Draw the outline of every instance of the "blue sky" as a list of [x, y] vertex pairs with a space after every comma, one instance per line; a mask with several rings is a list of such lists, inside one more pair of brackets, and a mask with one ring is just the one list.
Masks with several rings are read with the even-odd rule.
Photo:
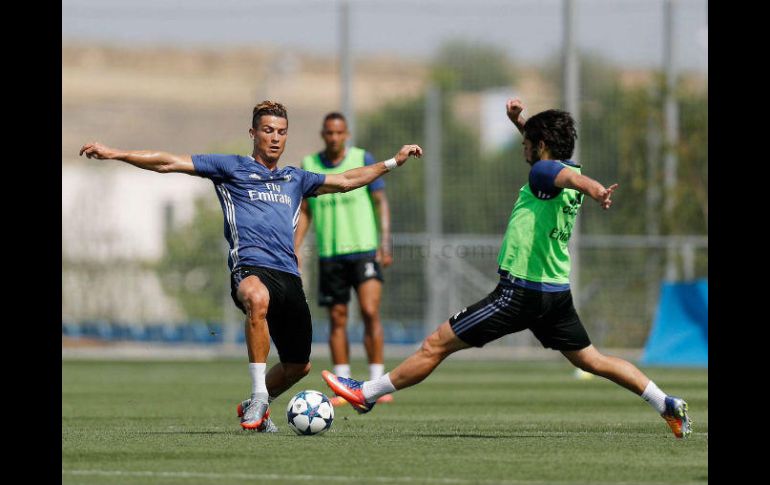
[[[338, 46], [338, 2], [330, 0], [218, 0], [62, 0], [62, 40], [120, 45], [163, 45], [185, 47], [257, 46], [261, 48], [291, 47], [321, 54], [335, 54]], [[453, 0], [351, 0], [352, 44], [354, 55], [361, 56], [384, 53], [419, 59], [429, 57], [444, 40], [457, 37], [501, 46], [516, 61], [537, 63], [539, 59], [552, 55], [560, 49], [562, 34], [562, 0], [477, 0], [473, 2]], [[579, 0], [576, 5], [578, 45], [581, 50], [594, 52], [627, 67], [657, 67], [663, 61], [663, 0]], [[677, 0], [677, 40], [676, 61], [681, 69], [707, 71], [707, 0]]]

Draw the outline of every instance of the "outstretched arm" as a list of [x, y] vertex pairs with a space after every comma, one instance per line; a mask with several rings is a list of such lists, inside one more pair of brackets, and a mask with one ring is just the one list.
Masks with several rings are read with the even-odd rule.
[[522, 101], [518, 98], [514, 98], [508, 100], [506, 104], [506, 112], [509, 118], [523, 136], [523, 128], [526, 120], [522, 114], [524, 107]]
[[87, 158], [93, 158], [105, 160], [110, 159], [122, 161], [143, 169], [155, 171], [161, 173], [170, 173], [175, 172], [179, 173], [196, 174], [191, 155], [187, 154], [183, 155], [178, 155], [165, 152], [146, 150], [128, 151], [111, 148], [96, 142], [91, 142], [82, 146], [80, 150], [80, 155], [86, 155]]
[[612, 203], [611, 196], [613, 192], [618, 186], [618, 184], [614, 184], [607, 188], [595, 180], [564, 167], [556, 176], [554, 183], [557, 187], [566, 188], [577, 190], [589, 196], [601, 204], [603, 209], [609, 209]]
[[[339, 174], [332, 174], [326, 175], [324, 184], [322, 184], [315, 194], [320, 195], [338, 192], [346, 192], [367, 185], [397, 166], [403, 165], [410, 156], [420, 158], [422, 155], [422, 149], [417, 145], [404, 145], [391, 161], [380, 162], [366, 166], [349, 170]], [[385, 163], [392, 164], [395, 159], [395, 165], [390, 169]]]

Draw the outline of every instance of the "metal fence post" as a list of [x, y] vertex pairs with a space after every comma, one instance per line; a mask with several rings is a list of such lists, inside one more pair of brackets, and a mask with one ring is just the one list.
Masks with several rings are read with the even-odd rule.
[[428, 299], [424, 324], [426, 336], [446, 317], [442, 313], [442, 269], [441, 250], [443, 226], [442, 221], [442, 180], [441, 153], [441, 93], [437, 87], [431, 86], [426, 92], [425, 117], [425, 138], [424, 177], [426, 229], [427, 239], [426, 243], [427, 251], [425, 262], [425, 270]]
[[[571, 114], [576, 124], [579, 128], [580, 113], [579, 90], [579, 68], [575, 35], [576, 25], [574, 12], [575, 8], [575, 0], [563, 0], [563, 20], [564, 24], [563, 47], [564, 64], [563, 83], [563, 99], [565, 110]], [[575, 306], [580, 309], [580, 219], [576, 218], [569, 244], [569, 248], [571, 263], [571, 271], [570, 284]], [[572, 159], [579, 163], [579, 143], [576, 139], [574, 151]]]

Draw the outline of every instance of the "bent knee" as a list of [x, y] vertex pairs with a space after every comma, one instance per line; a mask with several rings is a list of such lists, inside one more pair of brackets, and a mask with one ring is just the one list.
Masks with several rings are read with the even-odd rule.
[[270, 301], [270, 297], [267, 291], [260, 289], [251, 289], [244, 292], [242, 299], [249, 314], [254, 314], [260, 317], [264, 317], [267, 313]]
[[312, 367], [310, 362], [304, 364], [283, 364], [285, 373], [286, 376], [294, 380], [298, 380], [308, 375]]
[[432, 358], [444, 358], [448, 353], [446, 346], [442, 344], [442, 343], [436, 332], [426, 338], [421, 344], [420, 351], [423, 355]]
[[588, 356], [577, 361], [578, 362], [572, 362], [575, 366], [586, 372], [597, 374], [603, 369], [604, 357], [598, 353], [597, 355]]

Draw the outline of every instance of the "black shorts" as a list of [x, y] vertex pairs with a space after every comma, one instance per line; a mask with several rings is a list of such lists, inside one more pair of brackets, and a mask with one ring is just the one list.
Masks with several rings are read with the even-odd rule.
[[312, 326], [310, 313], [300, 277], [282, 271], [261, 267], [241, 266], [233, 270], [231, 274], [231, 295], [237, 307], [246, 314], [245, 310], [237, 295], [238, 287], [243, 279], [251, 275], [257, 276], [266, 287], [270, 296], [268, 311], [266, 316], [270, 336], [278, 352], [280, 361], [284, 363], [309, 363], [312, 337]]
[[462, 310], [450, 318], [449, 322], [456, 335], [462, 340], [472, 346], [480, 347], [505, 335], [526, 329], [530, 329], [545, 348], [570, 351], [582, 349], [592, 344], [574, 308], [571, 291], [545, 292], [518, 286], [506, 281], [501, 281], [492, 293], [480, 301]]
[[319, 306], [329, 306], [340, 303], [347, 304], [350, 300], [350, 288], [356, 288], [363, 282], [373, 278], [383, 281], [382, 271], [374, 256], [367, 256], [362, 258], [350, 260], [320, 260], [319, 283]]

